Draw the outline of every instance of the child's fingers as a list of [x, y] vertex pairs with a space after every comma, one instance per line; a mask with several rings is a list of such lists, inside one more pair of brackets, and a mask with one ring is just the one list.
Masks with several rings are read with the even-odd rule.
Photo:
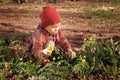
[[71, 59], [74, 59], [76, 57], [76, 53], [74, 52], [72, 52], [71, 57]]
[[47, 54], [49, 57], [52, 53], [51, 52], [47, 52]]
[[68, 54], [71, 59], [74, 59], [76, 57], [76, 53], [71, 50], [69, 50], [67, 54]]

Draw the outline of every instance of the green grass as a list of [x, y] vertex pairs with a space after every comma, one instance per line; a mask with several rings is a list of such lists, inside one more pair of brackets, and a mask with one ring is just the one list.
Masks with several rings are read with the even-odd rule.
[[[71, 60], [65, 53], [62, 49], [59, 49], [56, 53], [49, 57], [50, 62], [44, 67], [43, 67], [40, 65], [44, 59], [42, 59], [42, 58], [34, 62], [24, 50], [23, 46], [24, 42], [19, 39], [15, 37], [12, 37], [8, 39], [2, 38], [4, 39], [0, 39], [0, 60], [2, 64], [0, 66], [0, 71], [3, 71], [1, 72], [0, 73], [0, 78], [6, 79], [7, 76], [9, 80], [11, 78], [10, 75], [12, 76], [12, 77], [16, 75], [17, 76], [16, 79], [28, 79], [32, 78], [32, 76], [37, 78], [38, 79], [48, 79], [48, 78], [52, 80], [62, 79], [63, 80], [69, 77], [69, 78], [74, 79], [84, 79], [94, 80], [96, 75], [97, 76], [98, 76], [97, 79], [102, 78], [113, 79], [117, 79], [120, 73], [120, 68], [119, 70], [120, 64], [120, 52], [119, 50], [120, 46], [118, 42], [114, 42], [114, 41], [112, 38], [109, 43], [107, 43], [103, 41], [101, 42], [96, 40], [96, 36], [94, 35], [93, 37], [85, 38], [82, 46], [82, 50], [80, 51], [76, 51], [77, 56], [75, 59]], [[97, 74], [102, 75], [102, 77], [99, 77]], [[8, 73], [10, 74], [5, 75], [3, 74]], [[16, 55], [14, 54], [15, 52], [16, 54]], [[9, 64], [11, 65], [8, 65]]]

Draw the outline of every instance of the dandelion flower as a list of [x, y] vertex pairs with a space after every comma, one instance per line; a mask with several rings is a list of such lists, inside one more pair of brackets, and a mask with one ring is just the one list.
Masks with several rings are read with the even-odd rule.
[[54, 62], [56, 59], [54, 56], [53, 58]]
[[82, 62], [85, 62], [87, 60], [83, 59], [82, 58]]
[[30, 63], [32, 63], [32, 60], [29, 60]]
[[88, 40], [86, 39], [88, 38], [84, 38], [84, 41]]
[[92, 41], [94, 39], [91, 37], [89, 37], [89, 40]]
[[50, 62], [49, 58], [48, 61], [49, 62]]
[[60, 59], [60, 57], [56, 58], [59, 59]]
[[60, 61], [58, 64], [59, 65], [61, 65]]
[[18, 59], [21, 61], [24, 59], [22, 58]]
[[86, 56], [83, 56], [83, 58], [86, 58]]

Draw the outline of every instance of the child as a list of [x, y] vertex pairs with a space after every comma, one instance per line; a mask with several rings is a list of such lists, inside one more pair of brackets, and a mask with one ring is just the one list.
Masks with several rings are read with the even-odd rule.
[[41, 25], [40, 23], [37, 28], [32, 35], [28, 41], [27, 48], [27, 52], [31, 52], [31, 53], [36, 59], [41, 58], [47, 58], [51, 55], [53, 50], [57, 49], [58, 44], [64, 51], [65, 51], [67, 55], [70, 55], [68, 56], [72, 59], [76, 57], [76, 53], [72, 50], [71, 46], [66, 38], [63, 34], [60, 28], [60, 25], [61, 19], [60, 15], [53, 6], [49, 5], [45, 7], [44, 7], [42, 12], [40, 14]]

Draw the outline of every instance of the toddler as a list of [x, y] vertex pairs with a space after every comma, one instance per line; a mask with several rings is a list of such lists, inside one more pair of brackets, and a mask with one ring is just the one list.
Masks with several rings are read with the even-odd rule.
[[33, 33], [31, 37], [29, 39], [27, 43], [27, 47], [26, 51], [31, 53], [34, 57], [34, 58], [38, 59], [39, 58], [48, 58], [57, 47], [59, 46], [65, 51], [68, 56], [72, 59], [76, 57], [76, 53], [73, 51], [69, 42], [62, 32], [60, 28], [61, 27], [60, 22], [61, 22], [61, 18], [60, 14], [56, 11], [55, 7], [51, 6], [52, 5], [47, 5], [47, 6], [43, 8], [42, 13], [41, 11], [39, 18], [40, 16], [40, 19], [41, 23], [39, 24], [37, 28]]

